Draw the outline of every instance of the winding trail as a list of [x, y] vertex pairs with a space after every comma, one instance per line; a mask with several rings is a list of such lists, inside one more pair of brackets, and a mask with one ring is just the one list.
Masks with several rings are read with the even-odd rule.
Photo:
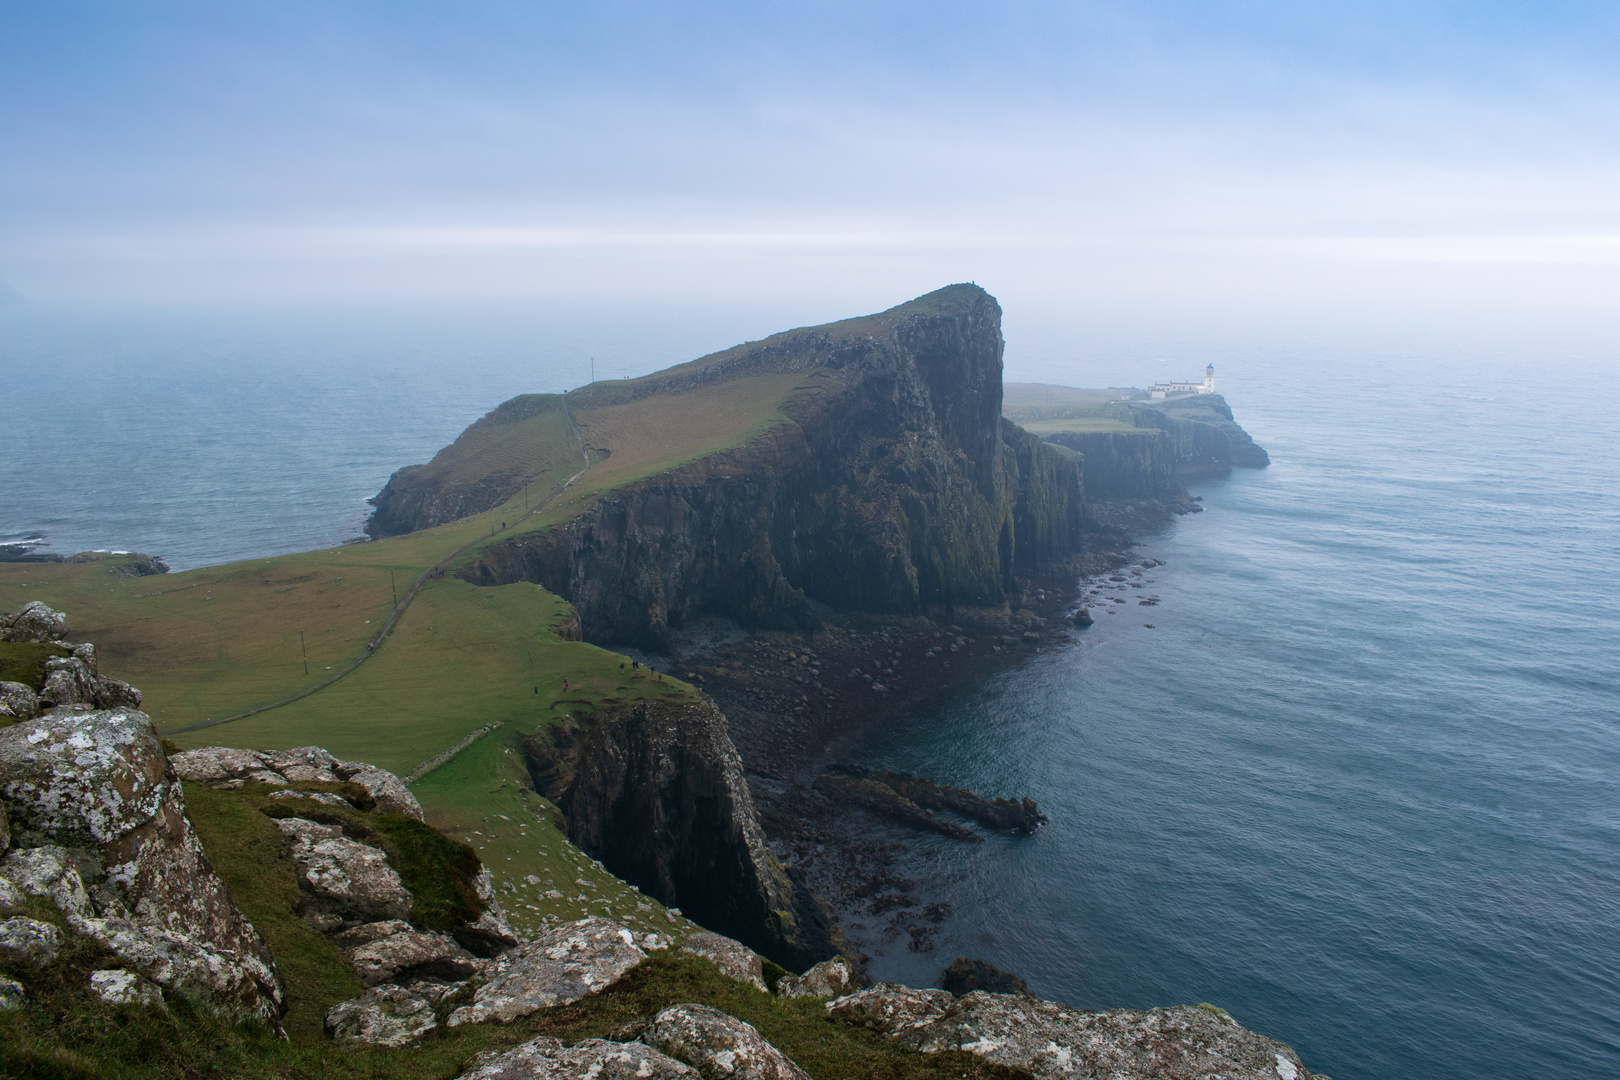
[[[164, 736], [192, 732], [242, 720], [299, 701], [329, 687], [355, 671], [372, 656], [398, 623], [424, 584], [460, 557], [490, 537], [480, 536], [456, 549], [422, 572], [363, 651], [339, 671], [320, 682], [283, 698], [225, 717], [158, 732]], [[588, 451], [568, 408], [565, 393], [562, 397], [562, 407], [582, 456], [583, 468], [553, 490], [515, 521], [514, 526], [534, 515], [567, 490], [588, 471], [591, 465]]]

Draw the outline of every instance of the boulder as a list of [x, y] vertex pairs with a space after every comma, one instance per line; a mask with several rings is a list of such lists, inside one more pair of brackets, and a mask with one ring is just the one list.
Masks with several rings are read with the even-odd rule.
[[20, 1009], [26, 1002], [26, 996], [22, 986], [14, 980], [0, 975], [0, 1011], [14, 1011]]
[[46, 966], [55, 960], [62, 943], [61, 931], [51, 924], [21, 916], [16, 916], [0, 921], [0, 961], [37, 968]]
[[62, 640], [67, 633], [68, 623], [66, 615], [50, 608], [41, 601], [33, 601], [26, 604], [18, 612], [0, 616], [0, 641], [29, 642], [48, 642]]
[[275, 822], [288, 842], [290, 855], [299, 870], [301, 887], [311, 896], [311, 908], [358, 920], [405, 919], [412, 905], [411, 896], [381, 850], [343, 837], [342, 829], [299, 818], [285, 818]]
[[199, 749], [176, 754], [174, 758], [175, 768], [184, 779], [217, 787], [238, 787], [248, 780], [280, 785], [296, 782], [352, 782], [364, 788], [374, 799], [374, 812], [403, 814], [419, 821], [425, 820], [421, 806], [396, 774], [366, 763], [340, 761], [322, 748], [312, 746], [285, 750], [263, 752], [222, 747]]
[[599, 1039], [588, 1039], [566, 1048], [557, 1039], [541, 1037], [504, 1052], [479, 1054], [457, 1080], [697, 1080], [697, 1071], [644, 1044], [611, 1042]]
[[98, 676], [95, 685], [94, 703], [98, 709], [137, 708], [141, 705], [143, 699], [141, 691], [129, 684], [119, 680]]
[[38, 695], [24, 683], [8, 682], [0, 682], [0, 721], [7, 719], [28, 720], [37, 717], [42, 709]]
[[44, 663], [46, 675], [39, 696], [42, 708], [56, 708], [75, 705], [94, 705], [97, 688], [95, 672], [79, 657], [49, 657]]
[[268, 768], [263, 755], [256, 751], [234, 748], [215, 747], [175, 753], [170, 759], [177, 773], [182, 779], [215, 787], [220, 782], [247, 777], [248, 773]]
[[740, 1080], [810, 1080], [809, 1075], [768, 1042], [750, 1025], [714, 1008], [699, 1004], [677, 1004], [664, 1009], [656, 1015], [643, 1036], [644, 1041], [664, 1053], [697, 1069], [702, 1076], [711, 1080], [736, 1077]]
[[[846, 1019], [853, 1014], [862, 1016], [866, 1026], [886, 1031], [902, 1044], [926, 1054], [959, 1049], [1042, 1079], [1107, 1076], [1114, 1080], [1266, 1080], [1310, 1080], [1311, 1075], [1291, 1048], [1241, 1027], [1223, 1011], [1209, 1006], [1084, 1012], [1024, 995], [1005, 995], [974, 991], [939, 1008], [937, 998], [920, 1008], [883, 1008], [876, 1003], [893, 990], [882, 986], [829, 1004], [829, 1012]], [[857, 1009], [855, 1000], [870, 995], [869, 1003]], [[914, 994], [945, 993], [941, 991], [910, 991]]]
[[156, 984], [134, 972], [121, 969], [110, 969], [93, 972], [89, 978], [90, 988], [102, 1001], [115, 1006], [131, 1006], [164, 1009], [161, 992]]
[[23, 891], [48, 896], [62, 909], [74, 931], [91, 936], [146, 976], [168, 988], [192, 994], [201, 1008], [235, 1019], [253, 1017], [275, 1023], [280, 1014], [282, 990], [269, 953], [251, 925], [232, 904], [186, 815], [181, 787], [164, 754], [149, 718], [133, 708], [84, 712], [59, 710], [0, 730], [0, 804], [10, 824], [11, 841], [20, 848], [0, 864], [0, 874]]
[[728, 977], [753, 986], [763, 992], [768, 991], [763, 976], [763, 964], [761, 958], [750, 949], [733, 939], [706, 931], [689, 934], [680, 945], [681, 950], [707, 959]]
[[[606, 918], [592, 917], [546, 931], [540, 937], [501, 956], [488, 967], [485, 982], [476, 989], [472, 1003], [456, 1010], [447, 1020], [450, 1027], [492, 1020], [507, 1022], [551, 1006], [571, 1003], [600, 991], [647, 957], [631, 930]], [[668, 948], [668, 940], [656, 934], [646, 934], [642, 942], [649, 948]]]
[[272, 799], [283, 800], [298, 800], [311, 801], [322, 804], [336, 806], [347, 809], [351, 808], [351, 804], [340, 796], [327, 792], [311, 792], [291, 790], [272, 792], [268, 797]]
[[484, 908], [478, 919], [455, 930], [456, 938], [478, 955], [492, 957], [516, 947], [522, 941], [509, 924], [496, 895], [492, 876], [487, 867], [482, 867], [474, 882], [474, 889]]
[[826, 1007], [829, 1017], [891, 1035], [897, 1035], [940, 1019], [957, 1001], [948, 991], [936, 989], [916, 989], [897, 983], [881, 983], [869, 988], [829, 1002]]
[[803, 997], [826, 999], [841, 997], [856, 989], [856, 983], [852, 969], [841, 956], [817, 964], [800, 976], [787, 976], [777, 981], [776, 994], [782, 997]]
[[325, 1029], [336, 1041], [398, 1048], [413, 1045], [438, 1026], [432, 1001], [404, 987], [390, 984], [373, 987], [361, 996], [341, 1003], [328, 1010], [325, 1017]]
[[479, 971], [479, 962], [447, 934], [412, 929], [408, 927], [351, 948], [348, 953], [356, 972], [368, 987], [391, 981], [404, 974], [420, 974], [449, 979], [467, 979]]
[[425, 818], [419, 803], [400, 778], [391, 772], [366, 763], [356, 762], [337, 762], [334, 770], [341, 779], [363, 786], [375, 801], [375, 812], [402, 814], [423, 822]]

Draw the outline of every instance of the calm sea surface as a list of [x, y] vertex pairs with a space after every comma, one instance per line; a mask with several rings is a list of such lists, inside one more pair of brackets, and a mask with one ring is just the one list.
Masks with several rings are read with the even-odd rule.
[[[1197, 487], [1207, 510], [1144, 542], [1157, 607], [1137, 606], [1135, 590], [1070, 644], [869, 742], [864, 758], [991, 793], [1035, 796], [1052, 821], [1038, 836], [967, 847], [926, 838], [907, 872], [954, 905], [935, 954], [874, 942], [875, 974], [928, 984], [954, 954], [978, 955], [1024, 975], [1035, 992], [1086, 1008], [1211, 1001], [1300, 1051], [1308, 1066], [1343, 1080], [1620, 1076], [1620, 483], [1620, 409], [1613, 394], [1569, 390], [1615, 374], [1613, 357], [1404, 355], [1390, 350], [1188, 349], [1181, 367], [1062, 362], [1061, 346], [1029, 350], [1009, 331], [1009, 376], [1057, 382], [1143, 382], [1216, 363], [1218, 384], [1275, 464]], [[46, 534], [54, 550], [143, 549], [182, 567], [335, 544], [358, 533], [366, 505], [394, 468], [425, 459], [507, 395], [581, 384], [595, 354], [600, 376], [640, 373], [791, 324], [772, 312], [627, 322], [556, 312], [495, 319], [73, 319], [31, 312], [0, 317], [0, 374], [8, 391], [7, 436], [0, 458], [0, 540]]]

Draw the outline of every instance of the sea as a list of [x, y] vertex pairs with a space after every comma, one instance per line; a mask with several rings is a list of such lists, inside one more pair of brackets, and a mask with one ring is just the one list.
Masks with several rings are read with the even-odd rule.
[[[1217, 385], [1273, 464], [1192, 485], [1204, 509], [1142, 539], [1135, 553], [1158, 561], [1138, 587], [1093, 596], [1096, 624], [1028, 662], [856, 746], [857, 763], [895, 767], [990, 794], [1034, 796], [1050, 820], [1035, 836], [967, 845], [924, 836], [898, 869], [952, 909], [926, 954], [899, 937], [870, 945], [874, 976], [930, 985], [954, 955], [980, 957], [1025, 977], [1033, 993], [1087, 1009], [1213, 1002], [1247, 1026], [1295, 1046], [1310, 1069], [1343, 1080], [1620, 1077], [1620, 441], [1619, 352], [1535, 345], [1237, 339], [1144, 341], [1008, 319], [1008, 378], [1080, 385], [1139, 385], [1216, 366]], [[0, 467], [0, 540], [44, 539], [44, 550], [146, 550], [179, 568], [338, 544], [359, 534], [370, 497], [397, 467], [426, 460], [471, 421], [513, 393], [554, 389], [644, 372], [829, 313], [704, 309], [623, 315], [559, 309], [495, 313], [245, 314], [8, 312], [0, 316], [0, 376], [10, 399]]]

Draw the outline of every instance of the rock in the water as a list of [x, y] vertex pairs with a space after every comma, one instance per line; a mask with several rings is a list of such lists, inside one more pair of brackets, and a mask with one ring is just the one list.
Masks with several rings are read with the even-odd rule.
[[20, 1009], [26, 1002], [26, 996], [22, 986], [10, 978], [0, 976], [0, 1011], [14, 1011]]
[[1099, 1077], [1121, 1080], [1308, 1080], [1312, 1077], [1291, 1048], [1243, 1028], [1222, 1011], [1211, 1007], [1177, 1007], [1138, 1011], [1083, 1012], [1023, 995], [1001, 995], [976, 990], [957, 1000], [942, 991], [918, 991], [887, 984], [828, 1004], [830, 1014], [890, 1034], [901, 1044], [925, 1053], [960, 1049], [1040, 1078]]
[[595, 1039], [585, 1040], [571, 1047], [564, 1047], [557, 1039], [544, 1037], [531, 1040], [503, 1053], [486, 1053], [474, 1058], [471, 1067], [457, 1080], [697, 1080], [698, 1072], [654, 1049], [639, 1043], [621, 1043]]
[[150, 1008], [164, 1008], [161, 992], [155, 984], [133, 972], [120, 969], [111, 969], [93, 972], [89, 978], [91, 990], [104, 1002], [119, 1006], [126, 1005]]
[[325, 1019], [326, 1030], [335, 1040], [390, 1047], [412, 1046], [438, 1026], [432, 1002], [402, 986], [389, 984], [373, 987], [361, 996], [341, 1003], [328, 1010]]
[[7, 719], [29, 720], [38, 716], [41, 708], [39, 697], [31, 688], [23, 683], [9, 682], [0, 682], [0, 720]]
[[963, 957], [957, 957], [943, 973], [940, 987], [959, 997], [975, 990], [983, 990], [998, 994], [1020, 994], [1028, 992], [1027, 982], [1023, 978], [980, 959]]
[[68, 628], [68, 620], [64, 613], [56, 611], [39, 601], [33, 601], [26, 604], [17, 612], [0, 616], [0, 641], [27, 642], [50, 642], [64, 639]]
[[60, 949], [62, 941], [61, 931], [51, 924], [21, 916], [17, 916], [0, 921], [0, 960], [35, 968], [42, 967], [54, 961]]
[[235, 1019], [252, 1017], [276, 1023], [283, 993], [268, 950], [234, 905], [208, 860], [186, 814], [181, 787], [163, 752], [149, 718], [132, 708], [94, 712], [56, 712], [0, 730], [0, 799], [18, 850], [0, 864], [0, 874], [24, 891], [50, 896], [78, 933], [89, 935], [158, 984], [192, 995], [204, 1009]]
[[[593, 917], [555, 928], [495, 960], [486, 971], [486, 981], [476, 989], [473, 1003], [456, 1010], [447, 1021], [450, 1027], [492, 1020], [508, 1022], [547, 1007], [571, 1003], [598, 992], [647, 957], [629, 929], [608, 919]], [[644, 935], [644, 944], [664, 948], [669, 943], [657, 935]]]
[[681, 950], [707, 959], [728, 977], [753, 986], [763, 992], [767, 990], [763, 975], [762, 959], [750, 949], [733, 939], [706, 931], [691, 933], [681, 944]]
[[414, 930], [407, 925], [402, 929], [349, 949], [349, 956], [357, 974], [366, 985], [375, 986], [406, 974], [418, 974], [454, 980], [472, 977], [479, 969], [478, 961], [447, 934]]
[[291, 857], [299, 869], [301, 886], [312, 896], [314, 908], [354, 918], [372, 920], [403, 919], [409, 914], [413, 899], [381, 850], [343, 837], [342, 829], [301, 818], [285, 818], [276, 821], [288, 843]]
[[776, 983], [776, 995], [783, 997], [803, 997], [826, 999], [841, 997], [857, 988], [853, 972], [846, 961], [840, 956], [817, 964], [800, 976], [786, 976]]
[[809, 1080], [809, 1075], [768, 1042], [750, 1025], [714, 1008], [699, 1004], [678, 1004], [665, 1009], [656, 1015], [642, 1038], [648, 1043], [669, 1056], [694, 1067], [708, 1080], [721, 1080], [734, 1077], [740, 1080]]

